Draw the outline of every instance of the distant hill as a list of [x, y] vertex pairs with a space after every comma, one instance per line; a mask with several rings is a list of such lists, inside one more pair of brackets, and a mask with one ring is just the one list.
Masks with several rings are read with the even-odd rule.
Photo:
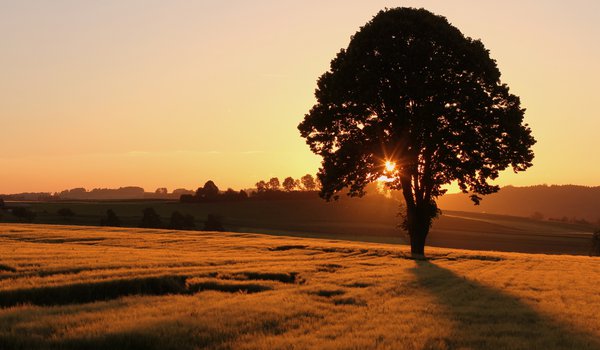
[[530, 217], [535, 217], [561, 221], [578, 221], [585, 220], [591, 223], [600, 225], [600, 186], [592, 187], [573, 185], [538, 185], [527, 187], [518, 187], [510, 186], [504, 187], [497, 193], [484, 197], [480, 205], [475, 207], [466, 194], [450, 194], [442, 196], [437, 203], [441, 209], [462, 211], [481, 212]]

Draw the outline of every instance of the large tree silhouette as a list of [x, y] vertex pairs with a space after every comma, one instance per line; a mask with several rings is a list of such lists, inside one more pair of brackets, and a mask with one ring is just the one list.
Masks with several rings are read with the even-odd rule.
[[405, 201], [404, 226], [410, 237], [412, 253], [423, 255], [427, 235], [432, 222], [439, 212], [435, 199], [445, 193], [443, 185], [456, 181], [463, 192], [470, 193], [476, 205], [483, 195], [498, 191], [499, 187], [488, 182], [498, 177], [500, 171], [510, 167], [516, 172], [525, 170], [532, 165], [533, 154], [531, 147], [535, 141], [527, 124], [523, 124], [524, 111], [517, 96], [510, 93], [507, 85], [501, 83], [499, 70], [481, 41], [466, 37], [445, 18], [422, 9], [396, 8], [380, 12], [353, 36], [347, 49], [342, 49], [332, 61], [329, 70], [319, 78], [315, 94], [317, 101], [298, 128], [312, 150], [323, 158], [318, 175], [322, 185], [321, 196], [329, 200], [346, 187], [350, 196], [362, 196], [366, 185], [385, 175], [391, 188], [401, 190]]

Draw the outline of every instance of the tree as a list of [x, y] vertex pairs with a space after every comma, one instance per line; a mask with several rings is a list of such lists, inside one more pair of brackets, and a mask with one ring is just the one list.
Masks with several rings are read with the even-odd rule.
[[194, 218], [192, 215], [188, 214], [184, 215], [177, 211], [174, 211], [171, 216], [170, 221], [169, 228], [179, 230], [189, 230], [194, 229], [195, 225]]
[[292, 177], [288, 177], [286, 178], [285, 178], [282, 185], [285, 191], [289, 192], [293, 191], [296, 187], [296, 182]]
[[192, 203], [197, 201], [197, 197], [195, 195], [187, 194], [181, 194], [180, 197], [180, 202], [183, 203]]
[[164, 225], [162, 225], [162, 221], [160, 217], [155, 211], [153, 208], [147, 208], [143, 210], [143, 216], [140, 225], [141, 228], [160, 228]]
[[227, 201], [235, 201], [239, 199], [239, 195], [237, 191], [233, 190], [232, 188], [228, 188], [222, 195], [223, 199]]
[[32, 211], [25, 207], [16, 207], [12, 209], [11, 213], [16, 217], [24, 221], [32, 222], [35, 218], [36, 217], [36, 213]]
[[204, 185], [204, 186], [197, 189], [196, 196], [198, 200], [211, 201], [217, 200], [219, 196], [219, 190], [215, 183], [211, 180], [208, 180]]
[[306, 191], [312, 191], [316, 190], [317, 186], [316, 187], [316, 182], [313, 176], [309, 174], [305, 174], [301, 179], [301, 182], [303, 186]]
[[412, 254], [423, 255], [426, 238], [432, 221], [439, 213], [435, 199], [444, 194], [443, 185], [456, 181], [463, 193], [470, 193], [475, 205], [486, 195], [498, 191], [499, 187], [488, 183], [498, 177], [500, 171], [510, 167], [516, 172], [525, 170], [532, 165], [533, 155], [531, 148], [535, 141], [527, 124], [523, 124], [524, 111], [517, 96], [510, 93], [507, 85], [501, 83], [499, 70], [481, 41], [466, 37], [443, 17], [435, 15], [423, 9], [397, 8], [381, 11], [353, 36], [347, 49], [342, 49], [332, 61], [329, 70], [319, 78], [315, 94], [317, 101], [298, 127], [312, 151], [323, 158], [318, 175], [321, 185], [320, 195], [327, 200], [337, 199], [339, 192], [347, 187], [349, 196], [362, 196], [366, 185], [384, 175], [393, 180], [386, 184], [393, 189], [401, 190], [405, 203], [403, 226], [409, 233]]
[[213, 214], [208, 214], [207, 219], [204, 224], [204, 228], [202, 229], [205, 231], [224, 231], [224, 226], [223, 228], [221, 217], [217, 215]]
[[62, 208], [57, 211], [57, 214], [63, 218], [64, 220], [68, 220], [69, 218], [74, 216], [76, 214], [69, 208], [65, 208]]
[[267, 184], [267, 188], [270, 190], [274, 191], [278, 191], [280, 187], [280, 182], [278, 178], [276, 177], [272, 177]]
[[168, 192], [167, 188], [163, 187], [159, 188], [157, 188], [155, 192], [155, 194], [162, 195], [167, 195], [168, 193]]
[[106, 212], [106, 216], [101, 218], [100, 223], [101, 226], [110, 226], [117, 227], [121, 226], [121, 224], [120, 220], [113, 210], [109, 208]]
[[266, 191], [267, 189], [267, 183], [263, 180], [261, 180], [255, 184], [258, 193], [262, 193]]
[[600, 256], [600, 230], [598, 230], [593, 233], [592, 237], [590, 253], [590, 256]]

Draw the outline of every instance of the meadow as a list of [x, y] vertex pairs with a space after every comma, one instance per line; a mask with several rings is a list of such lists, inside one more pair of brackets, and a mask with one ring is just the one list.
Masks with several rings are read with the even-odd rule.
[[600, 295], [596, 280], [600, 273], [600, 258], [579, 256], [508, 253], [426, 247], [426, 260], [413, 260], [406, 245], [228, 232], [177, 231], [131, 228], [105, 228], [86, 226], [37, 225], [0, 223], [0, 349], [410, 349], [600, 349]]

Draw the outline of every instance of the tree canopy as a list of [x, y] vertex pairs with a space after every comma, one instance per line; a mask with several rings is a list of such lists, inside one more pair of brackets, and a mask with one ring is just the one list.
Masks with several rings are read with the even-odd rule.
[[423, 9], [397, 8], [381, 11], [353, 36], [347, 48], [341, 50], [331, 62], [330, 69], [318, 79], [315, 95], [317, 101], [298, 127], [312, 151], [324, 158], [318, 176], [321, 183], [321, 196], [326, 199], [337, 198], [337, 193], [347, 188], [350, 196], [362, 196], [366, 185], [386, 175], [388, 186], [402, 191], [406, 207], [405, 226], [410, 236], [413, 253], [423, 253], [423, 247], [432, 219], [439, 213], [434, 199], [444, 194], [443, 185], [456, 181], [463, 192], [468, 193], [477, 205], [482, 196], [498, 191], [499, 187], [489, 182], [498, 177], [500, 171], [510, 167], [516, 172], [525, 170], [532, 165], [533, 155], [531, 147], [535, 142], [528, 125], [523, 123], [524, 111], [518, 97], [509, 92], [508, 86], [500, 81], [500, 71], [481, 41], [466, 37], [445, 18]]
[[284, 190], [289, 192], [293, 191], [296, 186], [296, 181], [291, 177], [286, 177], [283, 182], [281, 186], [285, 189]]

